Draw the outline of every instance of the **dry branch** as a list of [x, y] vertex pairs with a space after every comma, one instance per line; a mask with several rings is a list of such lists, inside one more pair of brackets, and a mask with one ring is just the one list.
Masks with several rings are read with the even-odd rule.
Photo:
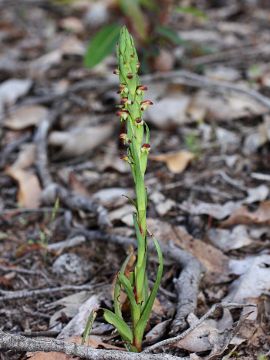
[[48, 295], [57, 293], [65, 291], [80, 291], [87, 290], [89, 291], [94, 289], [95, 285], [82, 285], [78, 286], [72, 285], [65, 285], [65, 286], [50, 288], [40, 289], [30, 290], [8, 291], [0, 290], [0, 302], [14, 300], [26, 298], [34, 298], [38, 296]]
[[158, 349], [164, 349], [164, 348], [175, 344], [184, 338], [188, 335], [196, 328], [199, 326], [206, 320], [213, 315], [218, 308], [238, 308], [252, 306], [257, 306], [253, 304], [248, 304], [226, 303], [217, 303], [212, 306], [201, 318], [187, 329], [187, 330], [176, 336], [159, 342], [151, 346], [144, 350], [144, 353], [148, 353], [154, 351]]
[[184, 330], [187, 326], [186, 318], [190, 313], [194, 312], [197, 306], [197, 298], [199, 291], [199, 286], [203, 271], [203, 268], [200, 262], [194, 257], [186, 252], [185, 257], [184, 257], [179, 254], [181, 250], [174, 247], [173, 253], [176, 259], [178, 253], [182, 263], [184, 267], [182, 269], [178, 278], [174, 280], [174, 284], [177, 295], [177, 307], [176, 314], [172, 323], [170, 333], [174, 335], [179, 332]]
[[96, 215], [99, 226], [103, 229], [111, 225], [106, 209], [95, 201], [80, 195], [72, 194], [62, 186], [54, 183], [49, 170], [48, 147], [47, 139], [50, 130], [60, 114], [64, 112], [67, 109], [58, 102], [58, 107], [56, 107], [52, 110], [48, 119], [43, 120], [37, 129], [35, 136], [36, 152], [36, 165], [39, 176], [45, 189], [44, 194], [44, 201], [52, 205], [53, 205], [58, 197], [62, 204], [73, 210], [82, 210], [92, 212]]
[[[270, 99], [259, 92], [245, 86], [239, 85], [224, 81], [211, 79], [208, 77], [184, 70], [176, 70], [170, 72], [149, 74], [141, 77], [143, 83], [149, 83], [157, 81], [164, 81], [168, 83], [175, 83], [197, 88], [212, 89], [220, 93], [229, 92], [233, 92], [237, 94], [242, 94], [252, 99], [265, 106], [270, 111]], [[50, 94], [25, 100], [25, 103], [30, 104], [38, 104], [55, 102], [57, 100], [65, 98], [71, 94], [83, 91], [95, 90], [99, 92], [103, 92], [112, 89], [116, 89], [118, 83], [116, 79], [111, 78], [102, 80], [98, 79], [84, 80], [73, 84], [67, 91], [61, 94]]]
[[29, 338], [19, 335], [10, 334], [0, 331], [0, 349], [5, 350], [10, 350], [20, 352], [35, 352], [39, 351], [48, 352], [58, 352], [86, 359], [97, 360], [174, 360], [178, 359], [187, 360], [187, 358], [181, 358], [166, 354], [156, 354], [134, 353], [129, 353], [122, 351], [115, 351], [95, 349], [89, 347], [52, 339], [35, 339]]

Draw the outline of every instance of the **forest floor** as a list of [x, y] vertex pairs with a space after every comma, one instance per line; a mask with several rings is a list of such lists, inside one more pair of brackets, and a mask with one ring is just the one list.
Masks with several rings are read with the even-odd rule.
[[[161, 286], [144, 342], [144, 348], [170, 337], [184, 334], [178, 341], [156, 348], [173, 356], [188, 359], [268, 359], [270, 352], [270, 192], [270, 64], [270, 6], [246, 6], [241, 2], [225, 1], [218, 7], [202, 6], [207, 18], [191, 15], [171, 15], [170, 25], [183, 41], [182, 45], [165, 47], [153, 71], [142, 79], [149, 89], [147, 96], [155, 103], [144, 117], [151, 129], [151, 152], [146, 181], [149, 196], [148, 225], [164, 248], [165, 268]], [[112, 282], [134, 240], [132, 224], [133, 207], [128, 199], [134, 197], [132, 179], [128, 165], [119, 157], [124, 150], [118, 139], [121, 129], [115, 111], [118, 100], [116, 76], [112, 74], [116, 61], [114, 54], [91, 71], [83, 66], [83, 57], [88, 41], [93, 33], [92, 3], [78, 1], [64, 6], [52, 1], [2, 1], [0, 5], [0, 152], [0, 331], [14, 335], [23, 335], [25, 340], [52, 339], [80, 342], [90, 311], [98, 307], [112, 308]], [[98, 312], [88, 343], [92, 348], [115, 352], [124, 349], [123, 343]], [[72, 359], [70, 355], [55, 353], [31, 353], [8, 348], [0, 351], [0, 359]], [[105, 1], [100, 1], [101, 24], [110, 20]], [[149, 277], [153, 282], [157, 261], [155, 254], [150, 255]], [[162, 71], [169, 62], [173, 65], [166, 72]]]

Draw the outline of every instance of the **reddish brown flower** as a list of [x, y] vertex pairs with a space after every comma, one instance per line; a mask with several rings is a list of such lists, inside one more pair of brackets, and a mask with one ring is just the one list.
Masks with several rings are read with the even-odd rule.
[[151, 147], [150, 144], [146, 143], [142, 145], [141, 148], [142, 152], [146, 152], [149, 153]]
[[120, 90], [116, 92], [120, 94], [122, 95], [123, 94], [128, 94], [128, 89], [126, 85], [122, 84], [120, 84], [119, 89]]
[[140, 105], [141, 105], [141, 109], [142, 111], [146, 110], [146, 109], [149, 105], [153, 105], [153, 102], [149, 100], [144, 100], [146, 101], [142, 101]]
[[116, 115], [121, 117], [122, 120], [126, 120], [128, 118], [129, 114], [130, 113], [126, 110], [119, 110], [121, 111], [117, 111]]
[[119, 137], [123, 142], [124, 144], [128, 144], [129, 140], [127, 134], [125, 133], [121, 133], [119, 136]]
[[141, 94], [145, 91], [148, 90], [147, 86], [143, 85], [141, 85], [137, 87], [136, 92], [139, 96]]
[[141, 118], [137, 118], [136, 120], [135, 118], [135, 125], [140, 126], [138, 125], [143, 125], [144, 122], [143, 121]]

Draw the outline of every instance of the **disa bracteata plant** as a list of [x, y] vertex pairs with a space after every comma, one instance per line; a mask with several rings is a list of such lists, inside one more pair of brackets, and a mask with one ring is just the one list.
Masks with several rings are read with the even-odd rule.
[[[104, 309], [104, 316], [106, 321], [115, 327], [124, 341], [126, 346], [129, 351], [138, 352], [142, 351], [142, 339], [148, 322], [161, 280], [163, 269], [163, 257], [158, 241], [151, 236], [157, 252], [159, 263], [156, 278], [153, 286], [150, 292], [148, 284], [147, 271], [148, 249], [148, 234], [146, 220], [147, 198], [147, 193], [144, 180], [150, 148], [150, 136], [149, 129], [143, 118], [143, 114], [147, 107], [153, 104], [150, 100], [144, 100], [144, 94], [147, 89], [145, 85], [141, 85], [138, 73], [140, 65], [132, 37], [125, 26], [120, 30], [120, 37], [117, 49], [118, 63], [118, 68], [115, 72], [119, 74], [121, 103], [118, 113], [121, 121], [125, 123], [127, 131], [119, 136], [127, 147], [127, 152], [124, 158], [129, 163], [134, 182], [136, 198], [134, 203], [135, 205], [135, 211], [133, 216], [137, 242], [137, 248], [136, 259], [131, 270], [130, 265], [131, 253], [126, 259], [118, 273], [114, 289], [114, 312]], [[124, 291], [129, 301], [131, 316], [131, 326], [124, 320], [121, 307], [120, 296], [121, 291]]]

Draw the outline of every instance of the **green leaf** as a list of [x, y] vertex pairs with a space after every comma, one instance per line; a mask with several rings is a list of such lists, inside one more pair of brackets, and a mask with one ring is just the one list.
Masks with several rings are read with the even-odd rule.
[[105, 320], [116, 328], [123, 340], [127, 341], [131, 343], [133, 342], [133, 335], [131, 330], [124, 320], [115, 314], [111, 311], [107, 309], [104, 309], [104, 316]]
[[[119, 280], [117, 276], [117, 278], [116, 283], [114, 289], [114, 310], [115, 314], [122, 318], [121, 305], [119, 299], [121, 291], [121, 285]], [[122, 265], [122, 266], [119, 273], [125, 274], [124, 273], [125, 271], [128, 263], [130, 259], [132, 254], [129, 254]]]
[[143, 11], [142, 10], [138, 1], [139, 0], [120, 0], [120, 5], [121, 9], [126, 16], [130, 18], [134, 27], [134, 28], [141, 38], [141, 39], [145, 39], [147, 35], [147, 31], [146, 22]]
[[151, 313], [155, 298], [156, 298], [159, 286], [161, 281], [163, 270], [163, 257], [161, 249], [158, 242], [154, 237], [153, 239], [154, 243], [158, 256], [159, 264], [158, 268], [157, 275], [154, 285], [147, 301], [143, 309], [141, 317], [137, 324], [137, 325], [135, 329], [135, 337], [140, 341], [142, 340], [143, 334]]
[[89, 315], [84, 331], [82, 337], [82, 344], [83, 346], [85, 342], [87, 337], [88, 337], [92, 329], [93, 324], [95, 320], [97, 314], [96, 311], [92, 310]]
[[120, 282], [122, 286], [123, 286], [126, 293], [130, 302], [131, 308], [132, 317], [133, 323], [137, 323], [140, 317], [140, 304], [137, 304], [134, 294], [133, 289], [129, 280], [125, 275], [120, 273], [118, 276]]
[[98, 64], [113, 51], [118, 39], [120, 30], [120, 26], [114, 23], [103, 27], [102, 29], [95, 34], [87, 48], [84, 60], [85, 67], [92, 68]]
[[186, 43], [186, 41], [182, 40], [179, 36], [177, 32], [170, 28], [166, 26], [157, 26], [155, 30], [157, 34], [164, 38], [168, 40], [172, 43], [176, 45], [182, 45]]
[[207, 15], [201, 10], [195, 7], [178, 7], [174, 9], [176, 10], [175, 11], [179, 13], [185, 14], [189, 14], [194, 16], [195, 17], [203, 19], [207, 19]]
[[154, 1], [156, 0], [139, 0], [139, 3], [143, 6], [151, 10], [157, 10], [158, 8], [158, 4]]

